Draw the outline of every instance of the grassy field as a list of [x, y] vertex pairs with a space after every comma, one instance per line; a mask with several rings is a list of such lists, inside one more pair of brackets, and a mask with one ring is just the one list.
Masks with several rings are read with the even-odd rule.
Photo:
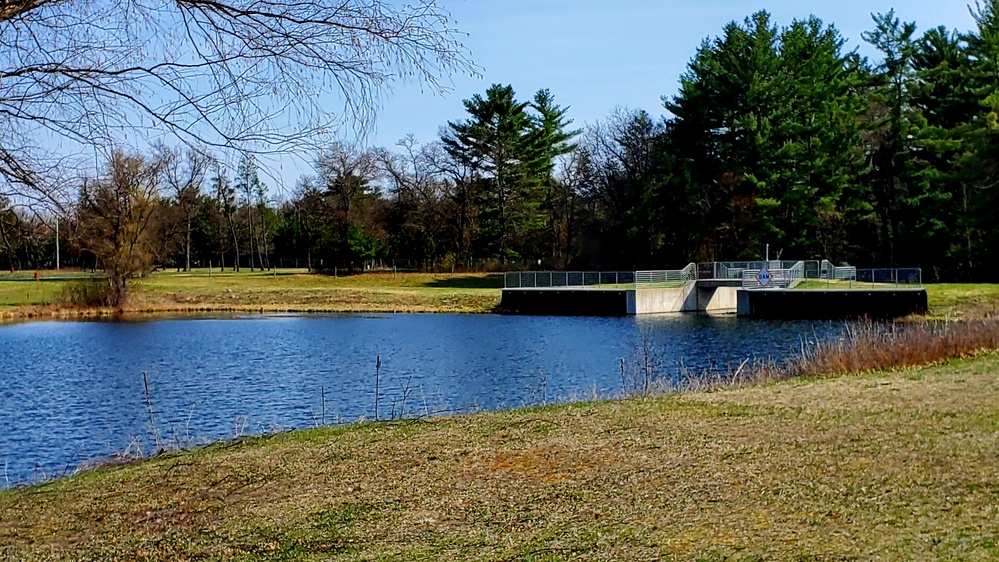
[[88, 473], [26, 489], [0, 492], [0, 559], [9, 560], [677, 560], [996, 560], [999, 550], [999, 354], [929, 368], [644, 399], [579, 404], [448, 418], [319, 429], [237, 441]]
[[989, 315], [996, 316], [999, 312], [999, 284], [936, 284], [927, 286], [928, 297], [931, 315], [935, 317], [952, 318], [975, 318]]
[[[372, 273], [338, 277], [310, 274], [303, 270], [284, 270], [277, 272], [225, 272], [197, 270], [190, 273], [160, 272], [134, 282], [130, 300], [123, 310], [127, 313], [241, 312], [407, 312], [492, 313], [499, 303], [503, 279], [501, 275], [473, 274]], [[0, 273], [0, 318], [9, 318], [88, 315], [103, 312], [66, 306], [61, 299], [67, 284], [87, 275], [81, 273], [41, 272], [41, 281], [34, 281], [32, 272]], [[974, 318], [999, 313], [999, 284], [928, 284], [930, 318]], [[831, 286], [824, 282], [809, 281], [799, 286], [804, 289], [820, 289]]]
[[[126, 313], [187, 312], [411, 312], [483, 313], [492, 311], [499, 302], [502, 277], [483, 274], [414, 274], [373, 273], [339, 277], [309, 274], [303, 270], [285, 270], [278, 272], [225, 272], [197, 270], [191, 273], [159, 272], [134, 282], [130, 299], [124, 309]], [[64, 315], [93, 312], [77, 310], [60, 302], [65, 286], [74, 280], [73, 274], [62, 274], [52, 280], [53, 272], [43, 272], [40, 281], [35, 282], [29, 274], [0, 274], [0, 314], [9, 317]]]

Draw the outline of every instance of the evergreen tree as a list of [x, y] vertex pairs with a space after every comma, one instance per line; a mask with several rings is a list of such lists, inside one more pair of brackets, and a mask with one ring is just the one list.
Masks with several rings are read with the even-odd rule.
[[970, 79], [974, 95], [980, 105], [979, 109], [971, 120], [973, 153], [965, 159], [964, 175], [969, 184], [966, 201], [969, 209], [966, 236], [969, 249], [968, 261], [978, 278], [999, 279], [999, 231], [994, 210], [999, 207], [999, 194], [996, 187], [999, 183], [999, 0], [986, 0], [977, 4], [974, 14], [977, 29], [965, 38], [971, 60]]
[[864, 209], [852, 208], [844, 194], [856, 189], [855, 177], [862, 164], [857, 121], [863, 106], [858, 86], [861, 78], [859, 57], [852, 53], [842, 53], [844, 41], [836, 30], [815, 18], [795, 22], [781, 32], [771, 24], [768, 13], [760, 11], [741, 24], [729, 23], [720, 39], [704, 42], [682, 78], [680, 93], [665, 104], [674, 116], [669, 125], [670, 141], [689, 181], [689, 199], [702, 214], [704, 227], [699, 255], [703, 259], [759, 257], [765, 244], [793, 254], [841, 257], [846, 253], [844, 241], [849, 221]]
[[856, 183], [864, 161], [858, 123], [865, 104], [859, 88], [862, 79], [859, 58], [853, 53], [843, 53], [844, 41], [837, 30], [814, 17], [796, 22], [780, 33], [779, 80], [782, 87], [774, 121], [774, 165], [768, 181], [772, 185], [773, 209], [767, 216], [775, 225], [771, 230], [772, 244], [793, 256], [819, 256], [838, 261], [846, 260], [850, 253], [848, 240], [851, 227], [870, 213], [870, 206], [850, 204], [861, 188]]
[[686, 167], [692, 197], [701, 214], [702, 220], [700, 259], [755, 257], [760, 255], [775, 223], [764, 219], [780, 203], [769, 182], [775, 161], [773, 122], [783, 87], [778, 81], [779, 63], [777, 49], [778, 34], [767, 12], [759, 12], [744, 21], [743, 27], [733, 21], [726, 26], [720, 38], [703, 42], [681, 79], [680, 93], [664, 103], [674, 117], [670, 125], [671, 144]]
[[514, 88], [497, 84], [487, 89], [485, 98], [477, 94], [463, 103], [471, 118], [464, 121], [451, 123], [442, 138], [446, 151], [458, 161], [472, 168], [475, 174], [471, 181], [482, 181], [483, 187], [479, 193], [479, 202], [481, 227], [479, 243], [486, 253], [505, 261], [522, 257], [535, 233], [544, 228], [545, 218], [541, 208], [543, 196], [539, 174], [547, 169], [546, 160], [547, 155], [534, 130], [534, 122], [527, 112], [528, 103], [516, 100]]
[[573, 122], [566, 117], [569, 108], [556, 105], [553, 95], [545, 88], [536, 93], [531, 107], [535, 112], [531, 143], [536, 144], [541, 155], [536, 162], [539, 168], [533, 172], [540, 180], [543, 191], [543, 199], [541, 207], [545, 214], [546, 221], [540, 244], [546, 247], [548, 254], [555, 262], [565, 264], [565, 258], [562, 254], [568, 235], [567, 231], [573, 212], [575, 194], [567, 183], [556, 178], [554, 173], [556, 159], [570, 153], [578, 147], [571, 141], [580, 134], [580, 130], [566, 130]]
[[937, 235], [920, 241], [921, 254], [929, 259], [923, 264], [933, 267], [925, 276], [938, 279], [942, 275], [968, 279], [975, 266], [974, 249], [975, 231], [970, 211], [971, 179], [968, 175], [967, 161], [974, 154], [975, 120], [983, 108], [974, 92], [972, 62], [965, 44], [957, 33], [939, 27], [930, 30], [916, 43], [913, 64], [917, 79], [911, 103], [920, 116], [921, 127], [917, 141], [917, 170], [915, 178], [921, 190], [934, 195], [932, 199], [939, 203], [930, 209], [922, 208], [921, 229]]
[[872, 90], [870, 111], [869, 150], [871, 167], [868, 180], [873, 196], [873, 203], [879, 218], [880, 238], [878, 257], [880, 262], [886, 265], [910, 264], [919, 254], [917, 225], [923, 199], [915, 184], [914, 140], [918, 134], [918, 115], [913, 112], [911, 101], [913, 93], [915, 44], [913, 38], [916, 28], [915, 23], [901, 22], [892, 10], [885, 14], [872, 15], [876, 28], [863, 34], [864, 40], [877, 48], [882, 57]]

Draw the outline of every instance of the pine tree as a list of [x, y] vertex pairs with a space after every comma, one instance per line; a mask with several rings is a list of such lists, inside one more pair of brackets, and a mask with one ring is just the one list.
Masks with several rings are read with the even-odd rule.
[[912, 110], [911, 102], [914, 77], [913, 58], [916, 51], [913, 38], [916, 28], [915, 23], [901, 22], [892, 10], [885, 14], [874, 14], [875, 29], [863, 34], [863, 39], [878, 49], [883, 59], [879, 65], [871, 96], [870, 143], [869, 147], [871, 168], [868, 178], [880, 226], [879, 260], [884, 264], [897, 265], [903, 262], [909, 265], [918, 252], [915, 241], [919, 237], [915, 231], [919, 213], [920, 195], [914, 184], [915, 165], [913, 144], [918, 131], [918, 116]]
[[968, 82], [972, 85], [974, 97], [980, 105], [971, 121], [972, 127], [971, 139], [974, 152], [964, 159], [963, 173], [968, 185], [967, 244], [969, 248], [969, 263], [975, 271], [978, 278], [999, 279], [999, 231], [994, 211], [999, 207], [999, 107], [999, 0], [987, 0], [977, 4], [974, 14], [977, 29], [965, 37], [969, 56], [972, 60]]
[[570, 236], [568, 232], [572, 216], [575, 196], [568, 184], [557, 179], [554, 174], [556, 159], [570, 153], [578, 147], [571, 141], [580, 134], [581, 130], [568, 130], [573, 121], [566, 117], [569, 108], [556, 105], [553, 95], [545, 88], [536, 93], [531, 107], [534, 111], [532, 137], [529, 142], [537, 145], [540, 155], [537, 161], [538, 169], [532, 172], [540, 181], [543, 192], [541, 208], [545, 215], [546, 221], [540, 242], [547, 250], [548, 255], [555, 261], [564, 264], [563, 248], [568, 245]]
[[541, 209], [542, 197], [540, 173], [546, 169], [546, 153], [535, 134], [533, 121], [527, 112], [528, 103], [517, 101], [513, 87], [495, 84], [488, 89], [484, 98], [477, 94], [463, 103], [471, 118], [461, 122], [452, 122], [442, 138], [446, 151], [458, 161], [472, 168], [477, 176], [471, 181], [481, 181], [485, 187], [480, 192], [481, 246], [487, 253], [504, 261], [522, 258], [533, 234], [544, 228], [545, 218]]
[[913, 64], [918, 81], [913, 90], [912, 105], [920, 115], [922, 124], [916, 144], [917, 170], [915, 178], [923, 192], [925, 201], [934, 203], [932, 208], [922, 207], [919, 230], [932, 234], [920, 240], [920, 250], [934, 269], [926, 274], [933, 278], [939, 278], [945, 269], [947, 276], [969, 279], [975, 266], [974, 249], [975, 231], [970, 212], [971, 186], [967, 162], [974, 152], [975, 120], [983, 108], [974, 92], [972, 62], [965, 44], [957, 33], [939, 27], [930, 30], [916, 43]]
[[776, 247], [793, 256], [819, 256], [837, 261], [845, 260], [849, 254], [848, 233], [852, 222], [858, 219], [856, 211], [869, 212], [869, 208], [850, 208], [850, 198], [858, 192], [856, 178], [863, 166], [864, 155], [860, 141], [858, 121], [865, 105], [859, 86], [861, 82], [860, 61], [854, 53], [843, 53], [844, 40], [833, 26], [826, 27], [817, 17], [794, 22], [780, 34], [779, 65], [779, 81], [783, 86], [774, 128], [774, 145], [777, 151], [769, 181], [778, 200], [770, 219], [780, 225], [774, 231]]

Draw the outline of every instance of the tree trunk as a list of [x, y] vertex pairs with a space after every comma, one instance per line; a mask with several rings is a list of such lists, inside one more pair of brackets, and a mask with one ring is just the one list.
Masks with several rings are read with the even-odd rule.
[[187, 220], [187, 224], [185, 244], [185, 260], [186, 258], [185, 267], [185, 272], [191, 272], [191, 218], [188, 214]]
[[231, 216], [229, 216], [228, 219], [231, 234], [233, 239], [235, 256], [235, 262], [233, 268], [233, 272], [239, 272], [240, 268], [240, 264], [238, 244], [238, 239], [234, 222]]
[[[257, 241], [257, 256], [261, 271], [265, 269], [270, 270], [269, 260], [264, 261], [267, 256], [267, 252], [265, 236], [265, 230], [262, 217], [260, 227], [258, 230], [259, 237]], [[261, 253], [261, 249], [263, 246], [263, 256]]]
[[120, 273], [110, 272], [109, 283], [110, 281], [110, 292], [108, 304], [113, 307], [119, 307], [123, 305], [127, 298], [127, 280], [125, 276]]
[[248, 218], [249, 240], [250, 246], [249, 250], [250, 270], [253, 273], [255, 265], [254, 262], [254, 243], [253, 220], [251, 209], [248, 204], [247, 210]]

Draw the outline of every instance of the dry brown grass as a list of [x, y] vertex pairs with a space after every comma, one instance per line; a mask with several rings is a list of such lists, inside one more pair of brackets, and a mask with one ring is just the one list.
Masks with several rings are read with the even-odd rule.
[[619, 560], [871, 560], [990, 560], [999, 558], [999, 355], [928, 368], [837, 379], [797, 381], [733, 390], [299, 432], [229, 443], [94, 472], [28, 489], [0, 493], [0, 558], [7, 560]]
[[793, 363], [791, 372], [793, 376], [812, 376], [894, 369], [930, 365], [954, 358], [972, 356], [985, 352], [999, 350], [999, 321], [995, 317], [955, 322], [937, 322], [894, 324], [867, 322], [849, 324], [844, 335], [837, 340], [817, 342]]
[[894, 323], [859, 321], [847, 324], [839, 338], [802, 344], [801, 352], [785, 360], [747, 360], [738, 365], [729, 365], [723, 370], [688, 371], [681, 373], [678, 379], [667, 378], [668, 374], [656, 364], [651, 371], [642, 368], [640, 360], [623, 378], [625, 394], [631, 396], [677, 393], [741, 387], [805, 378], [826, 377], [931, 366], [955, 359], [972, 357], [999, 351], [999, 317], [987, 317], [953, 322], [931, 321]]
[[19, 277], [10, 279], [0, 272], [0, 319], [37, 318], [57, 318], [116, 315], [122, 313], [130, 315], [165, 313], [273, 313], [277, 312], [360, 313], [491, 313], [499, 303], [502, 278], [481, 274], [457, 274], [373, 273], [338, 277], [310, 274], [299, 271], [222, 273], [199, 270], [192, 273], [159, 272], [145, 279], [134, 281], [128, 303], [119, 309], [60, 305], [58, 296], [73, 280], [36, 282]]

